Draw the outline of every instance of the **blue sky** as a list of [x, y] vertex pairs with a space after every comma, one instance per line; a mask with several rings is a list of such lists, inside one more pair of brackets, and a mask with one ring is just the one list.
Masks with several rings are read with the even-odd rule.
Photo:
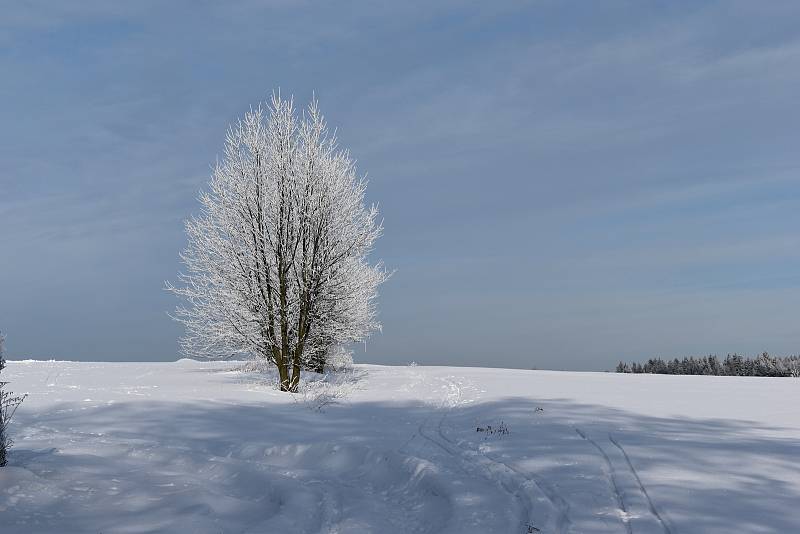
[[328, 119], [370, 179], [369, 199], [380, 203], [386, 231], [374, 254], [397, 272], [381, 291], [382, 331], [355, 355], [359, 361], [608, 370], [617, 360], [713, 353], [800, 353], [800, 105], [800, 4], [793, 2], [412, 2], [380, 3], [246, 2], [86, 2], [34, 2], [6, 6], [0, 23], [0, 328], [7, 333], [10, 357], [104, 360], [175, 360], [181, 327], [166, 316], [177, 303], [162, 287], [179, 271], [178, 253], [185, 245], [182, 221], [197, 208], [196, 197], [221, 149], [227, 124], [278, 88], [305, 103], [315, 92]]

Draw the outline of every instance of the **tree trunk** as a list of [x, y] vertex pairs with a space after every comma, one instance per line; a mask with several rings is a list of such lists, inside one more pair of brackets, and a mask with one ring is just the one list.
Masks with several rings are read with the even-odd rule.
[[292, 367], [292, 375], [290, 385], [288, 391], [293, 392], [298, 392], [300, 374], [301, 370], [299, 363], [294, 363]]
[[0, 420], [0, 467], [4, 467], [7, 463], [6, 454], [6, 440], [3, 429], [4, 421]]
[[288, 359], [282, 356], [276, 360], [276, 367], [278, 368], [279, 380], [279, 387], [280, 391], [290, 391], [290, 384], [288, 364]]
[[300, 375], [301, 371], [301, 358], [304, 347], [301, 342], [296, 348], [292, 356], [292, 375], [291, 380], [290, 387], [289, 391], [293, 392], [297, 392], [299, 384]]

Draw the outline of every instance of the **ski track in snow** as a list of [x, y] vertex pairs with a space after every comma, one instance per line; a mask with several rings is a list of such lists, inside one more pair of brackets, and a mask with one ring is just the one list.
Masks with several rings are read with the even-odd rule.
[[626, 506], [623, 495], [619, 488], [617, 477], [616, 470], [608, 455], [602, 447], [593, 439], [589, 437], [582, 431], [578, 428], [575, 428], [576, 433], [583, 439], [590, 443], [593, 447], [599, 451], [604, 461], [606, 475], [609, 479], [615, 498], [621, 511], [620, 518], [628, 534], [633, 534], [633, 529], [629, 519], [629, 511]]
[[[553, 486], [549, 484], [541, 478], [531, 473], [527, 473], [514, 466], [513, 464], [498, 459], [486, 453], [477, 451], [469, 451], [479, 455], [498, 466], [502, 466], [524, 480], [519, 487], [526, 488], [532, 483], [537, 489], [549, 502], [556, 512], [554, 528], [558, 534], [564, 534], [568, 532], [570, 524], [569, 513], [569, 505], [565, 499], [557, 492]], [[440, 428], [440, 435], [451, 443], [463, 450], [465, 450], [459, 445], [445, 437]], [[529, 495], [529, 501], [534, 501]], [[534, 521], [528, 522], [533, 526]]]
[[[527, 493], [516, 491], [509, 487], [508, 483], [501, 478], [492, 476], [491, 471], [484, 466], [481, 475], [495, 483], [509, 496], [509, 500], [516, 500], [521, 508], [519, 522], [519, 532], [524, 532], [530, 521], [530, 512], [533, 507], [530, 497]], [[427, 420], [419, 425], [419, 435], [429, 442], [433, 444], [457, 461], [460, 469], [469, 476], [473, 476], [473, 470], [470, 466], [474, 464], [465, 452], [459, 448], [455, 448], [446, 442], [443, 442], [436, 438], [425, 429]]]
[[[635, 534], [640, 530], [651, 532], [657, 529], [665, 534], [672, 534], [671, 530], [658, 511], [654, 504], [630, 458], [620, 443], [609, 432], [608, 440], [622, 455], [614, 462], [608, 452], [596, 441], [579, 428], [575, 427], [575, 431], [583, 439], [592, 445], [600, 454], [603, 459], [605, 470], [621, 513], [621, 519], [625, 527], [627, 534]], [[618, 461], [623, 461], [628, 475], [623, 474], [616, 466]], [[646, 503], [647, 511], [642, 510], [642, 503]], [[646, 516], [648, 512], [653, 517], [652, 521]], [[622, 482], [626, 477], [630, 483]], [[634, 529], [634, 525], [640, 526]]]
[[[553, 487], [531, 473], [526, 473], [513, 465], [495, 458], [484, 452], [464, 447], [459, 443], [447, 437], [443, 430], [444, 421], [450, 411], [463, 403], [463, 385], [448, 378], [441, 379], [449, 393], [440, 403], [439, 408], [445, 410], [436, 426], [437, 438], [435, 438], [424, 429], [430, 418], [426, 419], [419, 427], [418, 431], [421, 436], [451, 456], [456, 457], [462, 465], [474, 466], [476, 462], [481, 466], [484, 477], [496, 483], [513, 499], [518, 501], [521, 507], [519, 532], [530, 532], [531, 526], [543, 532], [545, 527], [537, 526], [539, 522], [533, 514], [538, 498], [531, 493], [537, 493], [545, 498], [556, 513], [553, 528], [557, 534], [567, 534], [570, 525], [569, 514], [569, 505]], [[531, 486], [536, 490], [531, 492]], [[511, 487], [512, 483], [516, 488]]]
[[648, 504], [649, 510], [658, 521], [666, 534], [672, 534], [671, 530], [660, 514], [657, 510], [638, 473], [634, 467], [627, 453], [620, 443], [610, 434], [608, 436], [610, 442], [619, 449], [623, 456], [627, 465], [635, 479], [641, 492], [645, 498]]

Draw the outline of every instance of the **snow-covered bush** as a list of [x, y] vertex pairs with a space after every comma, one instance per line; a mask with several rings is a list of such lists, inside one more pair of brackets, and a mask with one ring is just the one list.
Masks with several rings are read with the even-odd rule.
[[274, 366], [267, 361], [259, 358], [255, 358], [250, 360], [247, 360], [240, 365], [232, 369], [234, 371], [246, 373], [265, 373], [274, 371]]
[[355, 382], [346, 378], [342, 381], [342, 375], [323, 375], [318, 379], [308, 379], [314, 375], [307, 374], [299, 385], [297, 393], [296, 401], [314, 411], [322, 411], [325, 407], [339, 402], [350, 395], [355, 386]]
[[339, 345], [338, 345], [329, 350], [325, 363], [325, 371], [335, 372], [334, 373], [346, 371], [352, 367], [353, 363], [352, 351], [349, 350]]
[[[23, 401], [26, 395], [18, 396], [10, 392], [6, 391], [5, 387], [8, 383], [0, 380], [0, 467], [7, 465], [7, 453], [13, 443], [9, 435], [8, 430], [11, 420], [17, 408]], [[5, 336], [0, 332], [0, 375], [5, 367], [4, 350]]]

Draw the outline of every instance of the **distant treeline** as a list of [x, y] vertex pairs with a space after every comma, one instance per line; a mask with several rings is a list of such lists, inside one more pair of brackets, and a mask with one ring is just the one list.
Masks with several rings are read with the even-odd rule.
[[716, 356], [709, 356], [700, 358], [686, 357], [682, 359], [664, 360], [660, 358], [650, 359], [642, 364], [636, 362], [630, 363], [621, 362], [617, 365], [616, 372], [621, 373], [640, 373], [686, 375], [752, 376], [773, 377], [800, 377], [800, 356], [774, 357], [765, 352], [756, 358], [743, 357], [737, 354], [730, 354], [723, 360]]

